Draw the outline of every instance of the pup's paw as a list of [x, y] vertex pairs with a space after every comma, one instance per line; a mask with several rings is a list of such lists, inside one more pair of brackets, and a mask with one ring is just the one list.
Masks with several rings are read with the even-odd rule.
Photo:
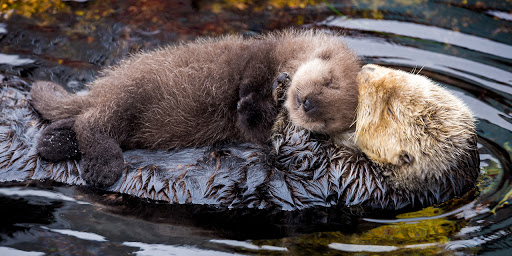
[[287, 72], [284, 72], [279, 75], [278, 76], [272, 87], [272, 97], [274, 101], [275, 104], [281, 105], [285, 100], [285, 94], [288, 88], [291, 81], [291, 78]]
[[261, 118], [262, 113], [259, 108], [260, 102], [261, 100], [257, 98], [255, 93], [251, 93], [245, 97], [241, 97], [237, 103], [237, 107], [238, 119], [243, 126], [250, 127], [256, 126], [261, 121], [262, 117]]
[[86, 158], [84, 157], [82, 160], [82, 178], [86, 181], [88, 185], [100, 188], [107, 188], [111, 186], [121, 178], [123, 162], [118, 160], [111, 162], [106, 162], [96, 157]]
[[265, 100], [258, 97], [256, 93], [252, 93], [247, 96], [240, 99], [237, 108], [237, 125], [243, 135], [247, 141], [258, 143], [265, 143], [268, 139], [270, 130], [276, 110], [274, 106], [270, 101], [270, 99]]
[[121, 148], [113, 139], [105, 135], [97, 135], [96, 143], [92, 143], [86, 148], [82, 158], [81, 166], [82, 172], [82, 178], [90, 185], [101, 188], [109, 187], [119, 180], [122, 175], [124, 164], [124, 160]]
[[274, 90], [279, 87], [287, 87], [291, 79], [290, 75], [286, 72], [281, 72], [283, 73], [279, 74], [276, 80], [273, 85], [272, 89]]
[[75, 133], [72, 129], [74, 123], [74, 119], [63, 119], [55, 122], [46, 127], [42, 132], [37, 145], [37, 150], [41, 157], [46, 160], [52, 162], [57, 162], [72, 159], [77, 159], [80, 157], [80, 153]]

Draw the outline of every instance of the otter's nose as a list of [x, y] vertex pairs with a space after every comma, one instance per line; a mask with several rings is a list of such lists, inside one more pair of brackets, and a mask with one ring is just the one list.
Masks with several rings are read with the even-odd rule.
[[296, 97], [297, 106], [300, 107], [302, 106], [305, 112], [307, 113], [309, 112], [315, 108], [315, 103], [314, 105], [313, 101], [306, 97], [305, 100], [301, 99], [301, 98], [298, 94]]
[[315, 108], [311, 101], [310, 100], [306, 98], [306, 99], [303, 104], [304, 111], [306, 112], [306, 113], [311, 111], [311, 110]]

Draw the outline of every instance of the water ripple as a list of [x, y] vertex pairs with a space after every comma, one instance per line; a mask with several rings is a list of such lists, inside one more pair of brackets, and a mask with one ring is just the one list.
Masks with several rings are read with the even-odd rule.
[[[501, 69], [470, 60], [448, 55], [390, 43], [383, 39], [373, 38], [347, 38], [343, 40], [361, 56], [376, 57], [379, 62], [390, 64], [408, 66], [412, 67], [423, 66], [430, 69], [467, 79], [475, 82], [491, 89], [506, 93], [512, 95], [512, 73], [506, 71]], [[464, 68], [465, 72], [459, 69]]]
[[512, 59], [512, 46], [476, 36], [432, 26], [392, 20], [353, 19], [348, 19], [344, 17], [332, 17], [318, 24], [322, 25], [333, 26], [364, 31], [373, 31], [383, 33], [388, 33], [438, 42], [457, 46], [477, 51], [510, 59]]

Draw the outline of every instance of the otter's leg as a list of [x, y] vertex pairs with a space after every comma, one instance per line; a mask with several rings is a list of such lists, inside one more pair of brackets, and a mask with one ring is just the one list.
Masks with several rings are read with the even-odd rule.
[[285, 143], [285, 136], [286, 130], [290, 121], [288, 116], [288, 112], [286, 108], [282, 107], [286, 98], [286, 92], [290, 85], [291, 79], [288, 73], [282, 72], [277, 78], [273, 85], [272, 90], [273, 88], [272, 94], [274, 102], [280, 109], [278, 114], [272, 127], [271, 134], [271, 141], [273, 148], [270, 155], [273, 156], [277, 156], [280, 151], [281, 145]]
[[37, 150], [41, 157], [46, 160], [52, 162], [57, 162], [72, 159], [78, 159], [80, 155], [75, 133], [72, 128], [75, 122], [74, 118], [70, 118], [56, 121], [52, 123], [43, 130], [37, 144]]
[[80, 151], [82, 155], [81, 167], [82, 173], [82, 178], [86, 181], [88, 185], [92, 185], [98, 187], [108, 187], [114, 184], [121, 177], [124, 164], [124, 160], [121, 148], [118, 142], [112, 137], [100, 132], [100, 129], [96, 128], [97, 124], [94, 120], [90, 120], [86, 118], [87, 116], [91, 117], [90, 113], [86, 113], [78, 117], [74, 127], [78, 140]]

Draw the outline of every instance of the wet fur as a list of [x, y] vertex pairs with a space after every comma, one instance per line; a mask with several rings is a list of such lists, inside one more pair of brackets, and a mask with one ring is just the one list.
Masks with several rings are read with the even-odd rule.
[[72, 130], [74, 123], [74, 118], [69, 118], [56, 121], [52, 123], [42, 131], [38, 141], [38, 152], [42, 155], [44, 155], [46, 160], [53, 162], [63, 161], [69, 159], [76, 159], [80, 158], [80, 154], [75, 132]]
[[[53, 121], [70, 118], [75, 120], [73, 127], [82, 157], [83, 176], [90, 185], [108, 186], [114, 183], [120, 175], [123, 164], [121, 150], [134, 148], [163, 149], [210, 145], [219, 142], [245, 142], [266, 143], [270, 137], [270, 130], [278, 111], [278, 107], [272, 98], [272, 84], [281, 72], [288, 71], [292, 77], [304, 65], [321, 58], [323, 67], [338, 78], [347, 75], [345, 79], [336, 80], [336, 91], [326, 92], [319, 90], [317, 103], [326, 95], [336, 95], [325, 98], [330, 101], [316, 106], [318, 111], [308, 114], [306, 120], [295, 119], [303, 128], [309, 128], [312, 123], [324, 120], [338, 124], [336, 132], [348, 130], [354, 116], [357, 103], [356, 75], [359, 68], [356, 56], [345, 46], [338, 36], [309, 31], [303, 32], [288, 31], [255, 38], [228, 37], [203, 40], [177, 46], [171, 46], [147, 53], [138, 54], [125, 60], [119, 65], [105, 71], [103, 75], [89, 85], [90, 91], [85, 95], [71, 95], [58, 85], [50, 82], [35, 82], [31, 92], [34, 107], [46, 119]], [[316, 73], [310, 72], [310, 76], [301, 76], [305, 84], [314, 87], [318, 81]], [[339, 122], [332, 121], [328, 114], [339, 109], [332, 102], [337, 102], [345, 111], [336, 118]], [[290, 109], [290, 113], [301, 111], [300, 107]], [[315, 129], [329, 134], [332, 130]], [[39, 152], [45, 158], [44, 151]]]
[[464, 103], [448, 91], [424, 76], [370, 64], [364, 66], [358, 76], [359, 92], [363, 96], [359, 98], [355, 136], [355, 143], [369, 158], [384, 169], [383, 175], [387, 177], [393, 188], [421, 192], [428, 188], [432, 188], [442, 182], [453, 182], [457, 180], [464, 184], [471, 184], [476, 178], [473, 168], [463, 169], [468, 165], [473, 167], [473, 162], [478, 160], [478, 154], [476, 145], [475, 120], [472, 113]]

